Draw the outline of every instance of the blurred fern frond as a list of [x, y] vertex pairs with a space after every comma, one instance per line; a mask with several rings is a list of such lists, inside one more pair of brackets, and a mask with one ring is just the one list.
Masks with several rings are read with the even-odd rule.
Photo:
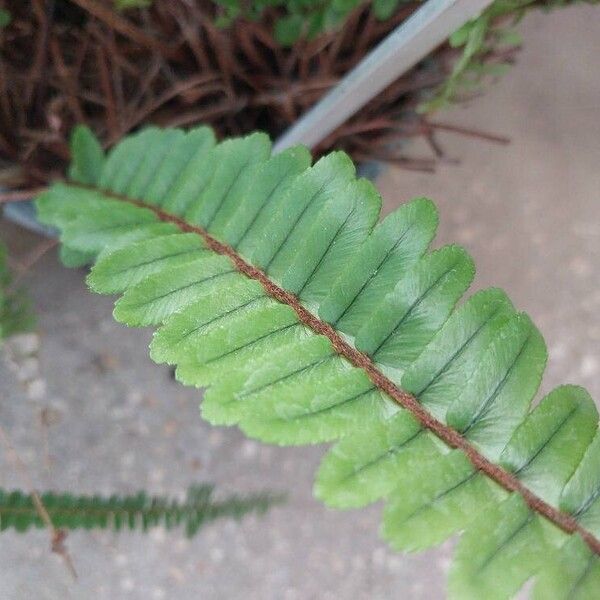
[[[189, 487], [185, 500], [181, 501], [169, 498], [149, 495], [144, 492], [129, 496], [74, 495], [69, 493], [45, 492], [39, 496], [55, 527], [62, 529], [111, 529], [118, 531], [125, 529], [146, 531], [151, 527], [162, 525], [168, 529], [182, 526], [187, 536], [192, 537], [206, 524], [220, 518], [240, 519], [248, 513], [264, 514], [270, 507], [283, 501], [282, 495], [265, 492], [243, 496], [233, 495], [220, 499], [213, 499], [214, 486], [206, 484]], [[21, 533], [33, 527], [41, 528], [45, 526], [30, 494], [16, 490], [10, 492], [0, 488], [0, 532], [11, 528]]]
[[485, 79], [500, 77], [506, 73], [513, 61], [512, 51], [521, 45], [521, 37], [515, 27], [530, 10], [537, 9], [547, 11], [579, 4], [598, 4], [598, 0], [496, 0], [476, 18], [470, 20], [451, 35], [449, 45], [459, 50], [459, 55], [444, 83], [437, 89], [431, 98], [421, 104], [418, 108], [421, 113], [426, 113], [449, 108], [454, 104], [479, 92]]

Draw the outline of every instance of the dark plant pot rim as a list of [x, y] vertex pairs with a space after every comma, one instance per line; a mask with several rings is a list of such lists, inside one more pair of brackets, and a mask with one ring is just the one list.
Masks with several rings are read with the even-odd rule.
[[29, 230], [47, 237], [57, 237], [59, 232], [55, 229], [41, 224], [37, 219], [36, 210], [32, 199], [31, 200], [9, 203], [4, 208], [2, 215], [8, 220]]

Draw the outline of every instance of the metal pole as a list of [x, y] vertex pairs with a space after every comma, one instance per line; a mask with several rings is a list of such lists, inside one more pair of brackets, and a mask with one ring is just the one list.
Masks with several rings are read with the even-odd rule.
[[314, 147], [386, 87], [406, 72], [448, 38], [452, 33], [469, 20], [479, 15], [494, 0], [428, 0], [421, 8], [391, 33], [354, 68], [323, 98], [282, 135], [275, 144], [273, 151], [278, 152], [296, 144], [304, 144], [310, 148]]

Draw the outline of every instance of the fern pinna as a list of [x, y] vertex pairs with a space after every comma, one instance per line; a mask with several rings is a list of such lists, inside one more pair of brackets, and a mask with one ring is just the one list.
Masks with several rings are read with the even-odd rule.
[[600, 597], [600, 440], [596, 407], [585, 390], [571, 385], [557, 388], [530, 410], [546, 363], [546, 345], [533, 323], [498, 289], [481, 290], [454, 308], [473, 280], [474, 266], [466, 251], [455, 245], [428, 252], [437, 224], [436, 208], [426, 199], [412, 200], [378, 223], [381, 199], [370, 182], [356, 178], [353, 164], [344, 153], [331, 153], [312, 166], [308, 150], [298, 146], [272, 156], [269, 138], [260, 133], [216, 143], [212, 131], [202, 127], [187, 131], [150, 127], [121, 141], [106, 157], [88, 129], [78, 128], [73, 135], [73, 161], [68, 182], [56, 183], [36, 201], [40, 220], [61, 230], [63, 260], [71, 266], [96, 261], [88, 281], [95, 292], [122, 295], [115, 305], [114, 318], [130, 326], [156, 326], [150, 354], [155, 361], [175, 365], [180, 382], [208, 388], [201, 405], [204, 417], [216, 425], [237, 425], [250, 436], [274, 444], [295, 445], [337, 441], [322, 460], [314, 491], [329, 507], [350, 508], [385, 499], [382, 535], [397, 550], [422, 550], [462, 531], [450, 576], [451, 598], [508, 598], [535, 576], [533, 596], [542, 600]]

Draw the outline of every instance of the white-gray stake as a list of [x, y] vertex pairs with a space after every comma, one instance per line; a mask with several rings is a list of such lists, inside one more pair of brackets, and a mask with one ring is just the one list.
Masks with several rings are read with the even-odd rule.
[[324, 97], [279, 138], [274, 146], [274, 152], [278, 152], [296, 144], [304, 144], [310, 148], [314, 147], [353, 115], [371, 99], [406, 72], [443, 42], [467, 21], [478, 16], [493, 0], [428, 0], [419, 10], [392, 32], [353, 69]]

